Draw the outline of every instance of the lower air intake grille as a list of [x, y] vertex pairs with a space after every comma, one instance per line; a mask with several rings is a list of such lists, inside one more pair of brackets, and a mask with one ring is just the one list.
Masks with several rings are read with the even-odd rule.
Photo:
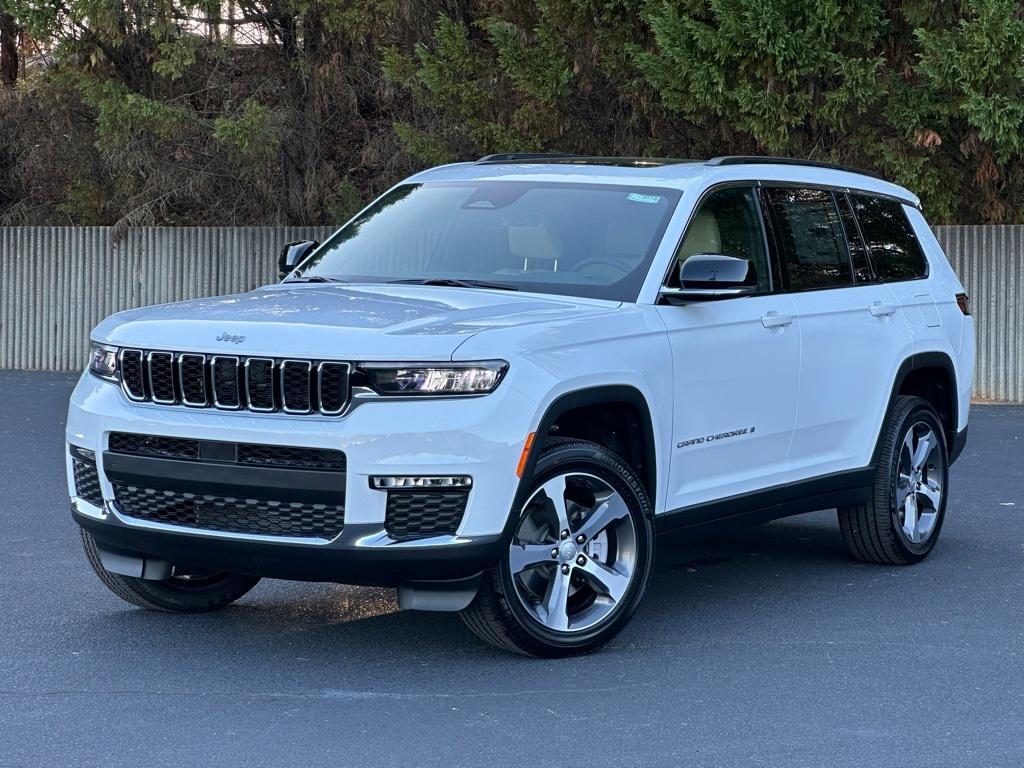
[[289, 446], [278, 446], [238, 443], [238, 463], [243, 464], [286, 468], [342, 471], [346, 470], [346, 458], [342, 452], [329, 449], [309, 448]]
[[96, 464], [73, 456], [72, 462], [76, 496], [96, 506], [103, 506], [103, 501]]
[[282, 446], [246, 443], [229, 443], [204, 441], [192, 439], [119, 432], [111, 432], [109, 438], [109, 450], [115, 453], [159, 458], [189, 460], [204, 460], [209, 453], [209, 448], [212, 444], [217, 450], [216, 458], [208, 460], [226, 464], [238, 464], [295, 469], [304, 469], [344, 472], [346, 468], [346, 458], [343, 452], [331, 449], [295, 446]]
[[113, 432], [109, 438], [109, 450], [118, 453], [164, 458], [183, 459], [199, 459], [199, 441], [192, 439], [137, 434], [133, 433]]
[[114, 483], [115, 499], [122, 513], [134, 518], [204, 530], [270, 536], [313, 537], [331, 539], [340, 533], [344, 524], [344, 506], [338, 505], [236, 498], [147, 488]]
[[456, 533], [462, 520], [468, 497], [468, 491], [438, 491], [388, 492], [385, 523], [386, 530], [394, 539], [408, 539]]

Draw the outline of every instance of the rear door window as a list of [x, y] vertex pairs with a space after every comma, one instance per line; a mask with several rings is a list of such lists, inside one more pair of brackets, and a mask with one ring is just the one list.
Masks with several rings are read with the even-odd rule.
[[888, 282], [925, 278], [928, 273], [927, 261], [901, 203], [892, 200], [854, 193], [851, 198], [862, 233], [869, 249], [874, 270], [879, 279]]
[[781, 265], [786, 290], [799, 291], [844, 287], [853, 285], [853, 273], [849, 248], [840, 215], [830, 191], [806, 188], [767, 188], [766, 194]]

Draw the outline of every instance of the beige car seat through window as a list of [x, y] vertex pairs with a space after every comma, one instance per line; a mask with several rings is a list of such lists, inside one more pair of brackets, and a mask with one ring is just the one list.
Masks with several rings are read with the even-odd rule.
[[679, 252], [678, 262], [681, 263], [691, 256], [702, 253], [717, 254], [722, 254], [722, 242], [717, 219], [711, 211], [705, 209], [698, 212], [691, 224]]

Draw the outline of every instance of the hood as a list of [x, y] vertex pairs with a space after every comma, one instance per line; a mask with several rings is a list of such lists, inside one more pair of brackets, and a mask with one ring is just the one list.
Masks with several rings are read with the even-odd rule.
[[607, 313], [619, 305], [613, 302], [477, 289], [402, 285], [305, 284], [269, 286], [247, 293], [153, 306], [119, 313], [107, 318], [94, 329], [92, 339], [119, 346], [255, 356], [293, 357], [318, 359], [447, 361], [463, 341], [488, 328], [526, 325]]

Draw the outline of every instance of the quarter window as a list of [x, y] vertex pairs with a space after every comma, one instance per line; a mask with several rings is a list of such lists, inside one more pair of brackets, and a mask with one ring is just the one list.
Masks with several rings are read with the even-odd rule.
[[737, 186], [724, 188], [710, 194], [702, 203], [688, 226], [687, 233], [677, 252], [677, 260], [670, 284], [678, 284], [679, 267], [686, 259], [697, 254], [714, 254], [743, 258], [753, 263], [758, 279], [758, 291], [765, 292], [772, 290], [763, 228], [753, 188]]
[[880, 279], [887, 282], [916, 279], [927, 276], [927, 261], [901, 203], [895, 201], [863, 195], [851, 195], [861, 230], [869, 248], [875, 272]]
[[773, 188], [766, 190], [781, 262], [784, 282], [788, 290], [798, 291], [849, 286], [853, 281], [850, 253], [840, 216], [831, 193], [823, 190], [799, 188]]

